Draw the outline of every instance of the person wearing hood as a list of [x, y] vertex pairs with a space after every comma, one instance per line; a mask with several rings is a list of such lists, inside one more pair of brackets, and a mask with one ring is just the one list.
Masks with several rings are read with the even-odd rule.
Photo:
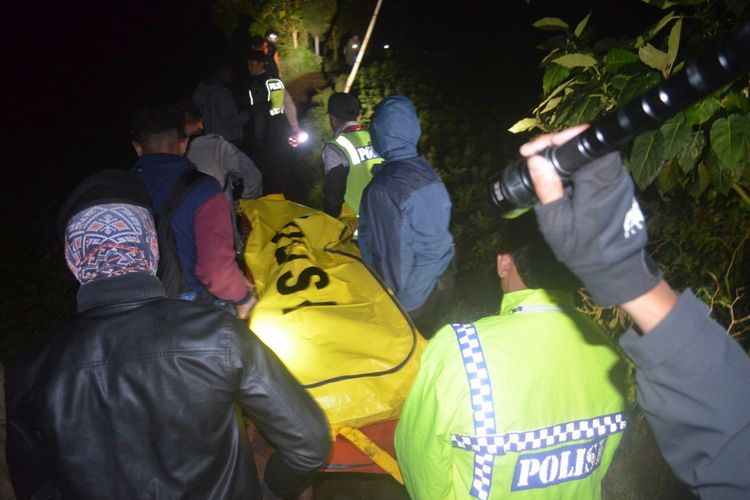
[[431, 165], [422, 157], [418, 155], [417, 144], [421, 134], [421, 129], [415, 108], [409, 99], [403, 96], [392, 96], [383, 100], [377, 107], [373, 116], [370, 133], [375, 150], [385, 161], [372, 168], [373, 179], [364, 191], [360, 207], [359, 244], [363, 259], [383, 278], [412, 318], [418, 329], [427, 339], [432, 335], [435, 322], [452, 289], [453, 277], [450, 265], [454, 255], [453, 239], [449, 229], [452, 205], [446, 187]]

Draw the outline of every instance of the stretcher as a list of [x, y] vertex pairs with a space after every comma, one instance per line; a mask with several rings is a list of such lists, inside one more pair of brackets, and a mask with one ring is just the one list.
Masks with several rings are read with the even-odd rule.
[[[328, 459], [321, 472], [330, 473], [345, 473], [388, 474], [400, 484], [404, 484], [395, 456], [394, 441], [394, 434], [398, 420], [389, 420], [369, 425], [358, 429], [347, 427], [333, 429], [335, 437]], [[266, 462], [270, 457], [274, 449], [259, 433], [252, 423], [248, 421], [248, 436], [252, 446], [256, 464], [261, 475]]]
[[351, 226], [320, 211], [278, 198], [265, 198], [258, 200], [241, 200], [240, 214], [249, 230], [244, 244], [243, 257], [255, 283], [259, 299], [250, 318], [249, 327], [281, 360], [326, 413], [335, 439], [326, 472], [387, 473], [403, 484], [395, 457], [393, 435], [400, 410], [418, 369], [420, 356], [426, 343], [392, 292], [362, 260], [357, 245], [353, 243]]
[[358, 429], [346, 426], [336, 429], [337, 433], [328, 462], [323, 470], [325, 472], [349, 472], [387, 474], [391, 475], [399, 484], [404, 484], [395, 456], [394, 441], [394, 436], [397, 420], [389, 420], [369, 425]]

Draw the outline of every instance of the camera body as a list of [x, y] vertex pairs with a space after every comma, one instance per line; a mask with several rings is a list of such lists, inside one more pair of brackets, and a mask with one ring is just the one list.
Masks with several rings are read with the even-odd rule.
[[[666, 120], [695, 102], [729, 83], [750, 69], [750, 23], [745, 23], [726, 46], [712, 54], [687, 62], [683, 72], [658, 84], [612, 113], [595, 120], [588, 129], [561, 146], [546, 148], [541, 154], [550, 161], [564, 182], [568, 182], [575, 171], [593, 160], [618, 149], [644, 131], [658, 127]], [[500, 209], [505, 218], [514, 218], [526, 212], [537, 200], [524, 158], [520, 159], [498, 173], [489, 180], [490, 202]]]

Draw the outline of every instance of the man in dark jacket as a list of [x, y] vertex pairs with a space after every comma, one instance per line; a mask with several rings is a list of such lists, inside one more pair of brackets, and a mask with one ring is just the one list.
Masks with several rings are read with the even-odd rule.
[[[295, 495], [309, 483], [315, 470], [322, 465], [330, 447], [327, 422], [321, 410], [273, 354], [239, 320], [212, 307], [165, 298], [162, 285], [155, 276], [158, 252], [146, 191], [136, 177], [127, 172], [107, 170], [87, 179], [67, 200], [59, 217], [67, 264], [81, 284], [78, 294], [78, 314], [41, 344], [19, 355], [8, 367], [6, 377], [8, 412], [8, 459], [17, 498], [101, 498], [116, 499], [161, 498], [240, 499]], [[260, 484], [237, 408], [245, 412], [277, 450], [269, 461]]]
[[378, 105], [373, 116], [370, 133], [375, 151], [386, 161], [372, 168], [373, 178], [362, 195], [359, 224], [359, 244], [363, 258], [385, 281], [411, 316], [421, 333], [428, 337], [432, 335], [434, 325], [452, 282], [449, 266], [454, 254], [452, 235], [449, 230], [451, 202], [445, 186], [433, 168], [417, 152], [417, 143], [421, 134], [421, 129], [415, 109], [410, 100], [402, 96], [393, 96], [385, 99]]

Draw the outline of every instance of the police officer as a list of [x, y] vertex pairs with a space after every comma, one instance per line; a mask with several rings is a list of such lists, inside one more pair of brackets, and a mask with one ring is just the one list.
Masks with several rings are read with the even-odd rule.
[[571, 293], [564, 291], [574, 281], [541, 240], [497, 256], [497, 268], [504, 294], [499, 315], [483, 318], [473, 324], [447, 326], [438, 331], [422, 355], [419, 373], [406, 401], [395, 436], [396, 451], [410, 497], [417, 499], [450, 498], [511, 498], [599, 499], [603, 480], [626, 425], [624, 389], [627, 367], [604, 333], [591, 319], [576, 311]]
[[363, 129], [359, 123], [360, 113], [360, 104], [355, 97], [347, 93], [334, 93], [329, 99], [327, 107], [330, 123], [335, 137], [325, 145], [322, 154], [324, 169], [324, 212], [337, 218], [343, 210], [348, 213], [358, 214], [362, 193], [372, 177], [371, 170], [374, 165], [383, 161], [373, 149], [369, 132]]
[[271, 75], [277, 78], [282, 78], [282, 72], [278, 48], [277, 44], [278, 40], [278, 33], [273, 30], [268, 30], [265, 35], [266, 47], [266, 69]]
[[262, 51], [250, 51], [246, 59], [249, 76], [246, 92], [246, 106], [252, 116], [245, 129], [247, 153], [258, 165], [263, 174], [265, 194], [282, 192], [286, 193], [298, 180], [293, 178], [291, 170], [293, 161], [291, 149], [288, 144], [289, 137], [299, 132], [296, 108], [282, 81], [267, 72], [264, 65], [266, 56]]

